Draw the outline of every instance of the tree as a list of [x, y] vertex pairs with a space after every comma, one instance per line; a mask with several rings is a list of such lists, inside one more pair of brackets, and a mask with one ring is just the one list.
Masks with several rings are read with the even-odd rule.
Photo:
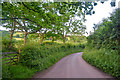
[[99, 49], [102, 47], [115, 50], [119, 50], [120, 48], [119, 43], [120, 45], [120, 36], [119, 38], [120, 34], [120, 26], [119, 28], [120, 24], [119, 22], [120, 20], [118, 11], [119, 13], [120, 9], [116, 9], [111, 15], [109, 18], [105, 19], [103, 19], [101, 23], [97, 24], [96, 23], [94, 27], [95, 29], [95, 30], [93, 34], [88, 37], [88, 43], [89, 43], [93, 44], [94, 48], [95, 46]]
[[[33, 33], [40, 32], [41, 36], [41, 38], [40, 42], [41, 44], [44, 38], [43, 35], [48, 33], [46, 32], [52, 31], [52, 33], [57, 34], [63, 35], [63, 41], [65, 44], [65, 34], [70, 33], [70, 32], [69, 28], [73, 26], [68, 25], [70, 26], [64, 25], [68, 22], [70, 24], [72, 24], [71, 19], [76, 16], [74, 15], [81, 17], [80, 23], [81, 21], [81, 23], [85, 21], [85, 15], [91, 15], [95, 13], [92, 8], [98, 4], [95, 2], [71, 2], [67, 1], [65, 2], [28, 2], [30, 3], [24, 2], [16, 2], [18, 3], [10, 2], [11, 3], [7, 2], [8, 3], [4, 2], [2, 4], [2, 9], [3, 19], [0, 19], [6, 23], [11, 23], [13, 22], [15, 26], [14, 31], [16, 30], [20, 30], [25, 32], [24, 41], [24, 45], [26, 42], [26, 38], [29, 33]], [[13, 31], [13, 30], [14, 29], [10, 30]], [[11, 28], [10, 26], [9, 28]]]

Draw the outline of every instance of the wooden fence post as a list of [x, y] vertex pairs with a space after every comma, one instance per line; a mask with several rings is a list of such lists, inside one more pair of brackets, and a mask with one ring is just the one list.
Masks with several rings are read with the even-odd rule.
[[17, 63], [19, 63], [20, 55], [21, 50], [19, 48], [18, 56]]

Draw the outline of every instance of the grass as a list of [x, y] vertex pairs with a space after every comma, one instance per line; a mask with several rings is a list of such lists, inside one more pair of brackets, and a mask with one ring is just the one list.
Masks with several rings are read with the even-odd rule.
[[119, 71], [120, 67], [120, 65], [119, 58], [120, 60], [120, 55], [119, 55], [117, 50], [108, 50], [104, 48], [99, 49], [99, 50], [94, 48], [86, 47], [84, 51], [83, 56], [82, 56], [84, 59], [85, 60], [92, 65], [97, 67], [98, 68], [99, 68], [105, 72], [106, 72], [114, 77], [119, 78], [120, 78], [120, 69]]
[[14, 38], [12, 39], [19, 40], [24, 40], [24, 38]]
[[12, 35], [15, 36], [19, 35], [21, 38], [23, 34], [24, 36], [24, 32], [16, 32]]
[[29, 78], [34, 74], [39, 71], [45, 70], [46, 69], [53, 65], [57, 62], [62, 58], [66, 56], [77, 52], [81, 52], [83, 50], [84, 46], [85, 45], [79, 45], [81, 44], [77, 45], [67, 44], [62, 44], [55, 42], [54, 43], [48, 42], [43, 42], [43, 44], [39, 44], [38, 42], [29, 42], [31, 43], [27, 43], [26, 45], [21, 47], [21, 53], [20, 60], [19, 64], [13, 65], [7, 65], [3, 64], [3, 78], [13, 78], [11, 79], [20, 78]]
[[3, 64], [2, 73], [3, 80], [6, 78], [8, 78], [12, 80], [14, 80], [16, 78], [28, 78], [34, 74], [35, 70], [31, 69], [28, 68], [28, 67], [21, 65], [9, 65], [9, 66], [5, 64]]

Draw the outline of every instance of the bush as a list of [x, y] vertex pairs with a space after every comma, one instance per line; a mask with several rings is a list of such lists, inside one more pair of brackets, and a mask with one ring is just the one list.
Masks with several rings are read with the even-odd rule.
[[33, 73], [40, 71], [41, 71], [48, 68], [54, 64], [59, 60], [64, 57], [70, 54], [82, 51], [82, 48], [78, 46], [80, 45], [63, 44], [56, 43], [46, 42], [42, 43], [44, 44], [40, 44], [37, 42], [33, 42], [35, 43], [29, 42], [31, 43], [28, 43], [24, 46], [21, 47], [20, 60], [19, 64], [15, 65], [5, 65], [4, 63], [3, 68], [3, 73], [2, 71], [3, 76], [1, 77], [6, 78], [12, 78], [12, 80], [15, 78], [27, 78], [33, 75]]
[[34, 45], [31, 43], [27, 44], [23, 47], [20, 49], [22, 50], [21, 53], [20, 63], [25, 66], [29, 67], [30, 68], [34, 68], [38, 70], [43, 70], [41, 69], [49, 68], [47, 67], [53, 64], [63, 57], [76, 51], [81, 50], [79, 46], [78, 48], [78, 45], [64, 44], [55, 43], [47, 42], [40, 45], [39, 43], [34, 43]]
[[2, 36], [2, 52], [5, 52], [16, 51], [14, 52], [19, 51], [15, 48], [14, 44], [15, 45], [16, 40], [13, 39], [11, 42], [11, 48], [9, 48], [10, 40], [10, 35], [5, 35], [7, 36]]
[[119, 59], [120, 57], [120, 55], [119, 55], [117, 50], [108, 50], [104, 48], [99, 49], [99, 50], [94, 48], [90, 49], [92, 48], [86, 47], [86, 49], [85, 49], [82, 57], [89, 63], [99, 68], [105, 72], [106, 72], [115, 77], [120, 78], [120, 69], [119, 71], [120, 67], [119, 65], [120, 65]]
[[[32, 75], [34, 72], [34, 70], [30, 69], [25, 66], [19, 65], [11, 65], [3, 64], [2, 71], [2, 76], [3, 80], [4, 78], [8, 78], [12, 80], [14, 80], [16, 78], [29, 78], [31, 75], [32, 77]], [[6, 80], [7, 80], [8, 79], [6, 79]]]

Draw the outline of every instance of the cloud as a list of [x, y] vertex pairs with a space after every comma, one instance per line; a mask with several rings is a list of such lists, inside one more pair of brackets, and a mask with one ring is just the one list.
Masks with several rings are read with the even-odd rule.
[[[93, 31], [93, 24], [95, 23], [96, 24], [101, 21], [102, 21], [103, 18], [106, 18], [110, 16], [110, 12], [111, 14], [112, 12], [117, 6], [115, 7], [111, 7], [110, 2], [112, 1], [110, 0], [108, 1], [107, 1], [103, 4], [99, 2], [98, 1], [98, 5], [93, 8], [95, 9], [93, 9], [95, 12], [95, 14], [91, 15], [86, 15], [86, 19], [88, 20], [84, 23], [86, 25], [87, 29], [86, 31], [89, 33], [91, 31]], [[87, 34], [86, 33], [86, 35], [87, 35]]]

